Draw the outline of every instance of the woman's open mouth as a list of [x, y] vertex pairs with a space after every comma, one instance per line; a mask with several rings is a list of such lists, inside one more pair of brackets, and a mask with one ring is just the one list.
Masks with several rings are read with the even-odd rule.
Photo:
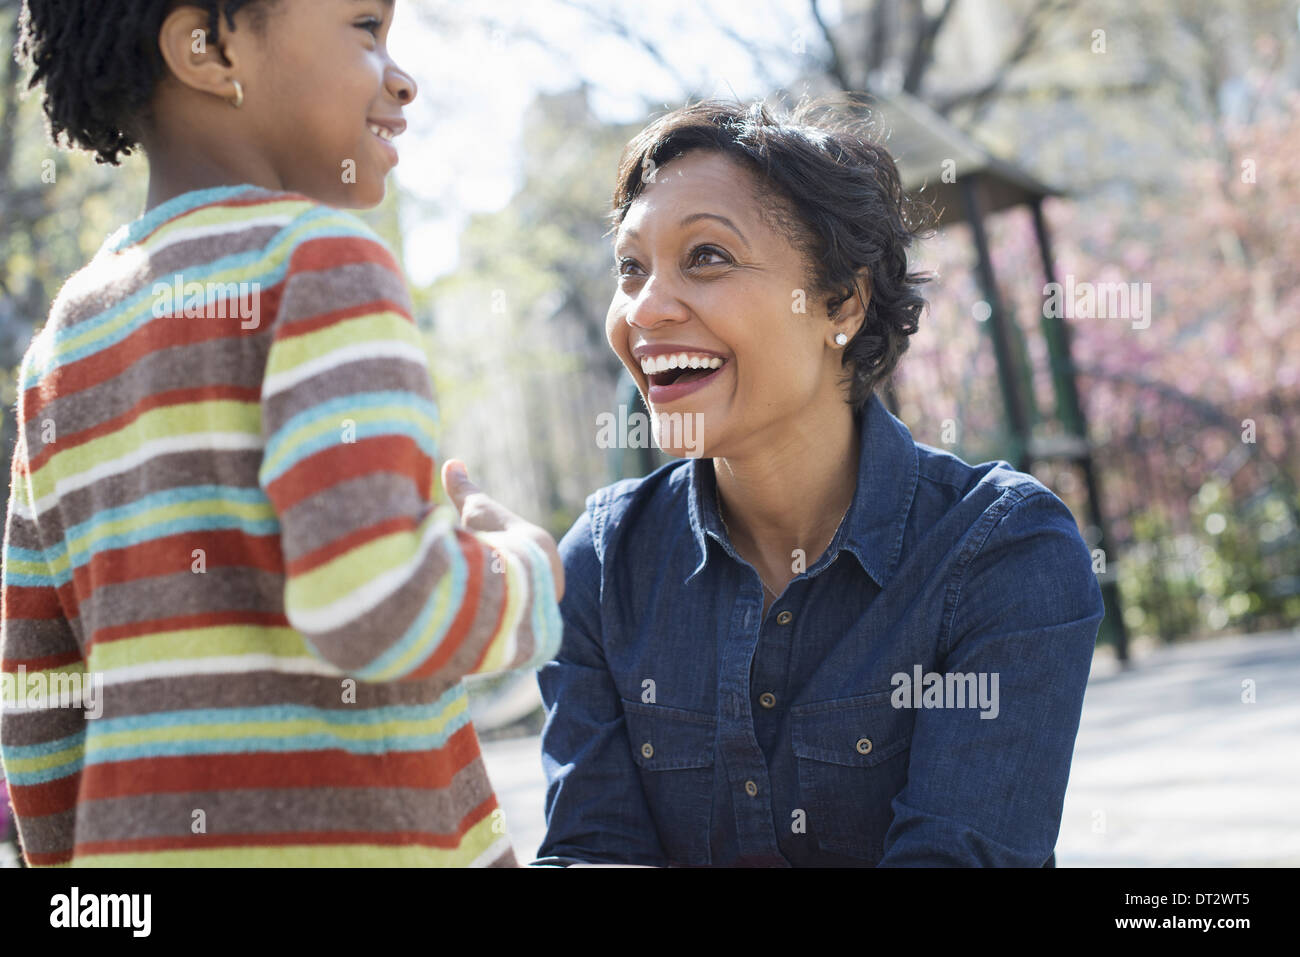
[[716, 377], [729, 360], [707, 354], [683, 352], [642, 358], [640, 364], [649, 386], [647, 400], [659, 404], [674, 401], [701, 388]]

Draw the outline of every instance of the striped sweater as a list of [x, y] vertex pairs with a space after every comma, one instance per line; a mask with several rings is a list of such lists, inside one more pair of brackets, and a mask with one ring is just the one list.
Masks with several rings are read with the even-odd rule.
[[387, 248], [355, 217], [298, 196], [243, 186], [184, 193], [119, 230], [61, 292], [22, 361], [3, 571], [3, 711], [0, 715], [0, 752], [27, 857], [32, 865], [360, 865], [513, 866], [517, 862], [469, 720], [462, 675], [538, 666], [558, 650], [561, 627], [550, 566], [538, 546], [503, 533], [470, 534], [449, 506], [434, 503], [436, 414], [428, 365], [399, 268]]

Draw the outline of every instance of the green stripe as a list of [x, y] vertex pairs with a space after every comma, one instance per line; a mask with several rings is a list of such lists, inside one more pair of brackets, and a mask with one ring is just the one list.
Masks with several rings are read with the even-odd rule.
[[92, 671], [106, 672], [130, 666], [172, 660], [186, 660], [255, 654], [267, 654], [286, 659], [315, 659], [308, 648], [302, 635], [292, 628], [239, 624], [186, 629], [155, 633], [132, 638], [97, 642], [91, 646], [90, 667]]
[[312, 332], [280, 338], [270, 351], [265, 374], [267, 378], [293, 369], [305, 363], [341, 349], [372, 342], [397, 341], [423, 349], [423, 342], [416, 325], [399, 313], [389, 310], [383, 310], [335, 323]]
[[55, 454], [30, 477], [38, 500], [50, 493], [59, 479], [77, 476], [99, 465], [115, 461], [138, 449], [144, 442], [207, 432], [238, 433], [261, 436], [261, 401], [250, 402], [223, 399], [180, 404], [150, 410], [114, 432]]

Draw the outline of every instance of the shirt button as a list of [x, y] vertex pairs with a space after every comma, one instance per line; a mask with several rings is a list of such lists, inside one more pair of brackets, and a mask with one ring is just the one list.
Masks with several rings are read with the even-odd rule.
[[856, 750], [861, 754], [865, 755], [870, 753], [873, 746], [871, 741], [869, 738], [863, 737], [858, 740], [856, 744]]
[[789, 624], [793, 620], [793, 615], [788, 611], [783, 611], [778, 614], [777, 619], [778, 624], [783, 625]]
[[759, 701], [762, 707], [769, 709], [774, 707], [776, 703], [776, 699], [773, 693], [767, 692], [760, 695]]
[[651, 743], [647, 742], [641, 746], [641, 752], [643, 756], [648, 759], [652, 757], [654, 753], [654, 749]]
[[745, 789], [747, 794], [752, 797], [756, 796], [758, 791], [757, 785], [754, 781], [750, 780], [745, 782]]

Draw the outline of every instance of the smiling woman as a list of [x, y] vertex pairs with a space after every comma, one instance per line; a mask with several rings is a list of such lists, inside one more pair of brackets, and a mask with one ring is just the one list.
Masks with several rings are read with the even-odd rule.
[[[756, 105], [705, 102], [667, 114], [630, 141], [621, 160], [613, 206], [616, 287], [606, 318], [606, 336], [657, 417], [698, 420], [699, 449], [692, 454], [671, 430], [660, 430], [661, 447], [687, 460], [597, 491], [561, 544], [567, 583], [562, 650], [538, 675], [549, 716], [541, 739], [548, 786], [543, 861], [675, 865], [1050, 865], [1101, 605], [1087, 548], [1068, 509], [1039, 482], [1001, 462], [973, 465], [919, 444], [873, 393], [902, 356], [924, 305], [906, 253], [915, 233], [893, 160], [865, 126], [834, 104], [811, 104], [786, 117]], [[956, 696], [950, 708], [895, 693], [899, 679], [919, 673], [993, 689], [994, 701]]]

